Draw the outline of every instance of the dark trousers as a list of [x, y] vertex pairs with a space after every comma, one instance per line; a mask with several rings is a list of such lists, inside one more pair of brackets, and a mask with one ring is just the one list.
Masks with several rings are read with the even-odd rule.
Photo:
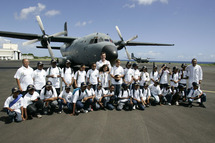
[[119, 94], [121, 89], [121, 84], [114, 84], [115, 89], [114, 90], [114, 94], [117, 95], [117, 98]]
[[27, 111], [28, 115], [35, 115], [40, 112], [42, 112], [43, 108], [43, 101], [41, 100], [39, 100], [33, 103], [28, 105], [27, 107]]

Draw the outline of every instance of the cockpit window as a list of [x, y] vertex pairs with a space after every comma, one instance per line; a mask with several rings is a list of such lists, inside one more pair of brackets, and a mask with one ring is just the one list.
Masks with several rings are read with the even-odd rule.
[[106, 42], [109, 42], [109, 39], [105, 39]]
[[103, 42], [104, 40], [104, 39], [100, 37], [99, 40], [99, 42]]

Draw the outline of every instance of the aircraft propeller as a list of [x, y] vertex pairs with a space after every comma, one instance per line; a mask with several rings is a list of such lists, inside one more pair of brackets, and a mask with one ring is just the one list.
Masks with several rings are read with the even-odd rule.
[[42, 37], [39, 39], [35, 39], [27, 41], [23, 43], [24, 46], [29, 45], [35, 43], [39, 41], [44, 41], [47, 46], [49, 53], [51, 57], [51, 59], [54, 59], [54, 55], [51, 48], [49, 39], [56, 36], [67, 35], [67, 31], [64, 31], [56, 33], [51, 35], [47, 35], [45, 32], [45, 30], [41, 19], [40, 16], [36, 16], [36, 18], [42, 33], [43, 33]]
[[125, 42], [120, 31], [117, 25], [116, 27], [115, 27], [119, 36], [121, 40], [120, 42], [119, 40], [119, 45], [117, 47], [118, 51], [119, 50], [123, 48], [125, 48], [125, 53], [126, 51], [127, 57], [130, 61], [131, 59], [131, 57], [127, 50], [126, 45], [131, 41], [132, 41], [138, 37], [138, 35], [135, 36], [126, 41]]

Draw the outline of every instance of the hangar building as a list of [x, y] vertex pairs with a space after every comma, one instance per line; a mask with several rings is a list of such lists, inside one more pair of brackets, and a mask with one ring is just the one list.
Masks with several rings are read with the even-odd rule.
[[13, 44], [9, 43], [7, 44], [3, 44], [3, 48], [0, 48], [0, 60], [20, 60], [22, 59], [22, 55], [20, 51], [18, 50], [18, 46], [17, 44]]

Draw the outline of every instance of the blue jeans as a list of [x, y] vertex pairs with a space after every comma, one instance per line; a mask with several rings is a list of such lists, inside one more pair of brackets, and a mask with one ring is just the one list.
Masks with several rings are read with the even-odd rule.
[[76, 106], [77, 110], [83, 109], [84, 108], [84, 104], [80, 101], [82, 100], [78, 100], [76, 103]]
[[71, 112], [73, 107], [72, 105], [73, 104], [68, 102], [65, 104], [62, 99], [58, 101], [59, 105], [59, 110], [62, 111], [62, 107], [63, 105], [68, 107], [68, 108]]
[[86, 99], [84, 106], [84, 110], [89, 110], [87, 109], [91, 106], [90, 105], [94, 104], [93, 103], [92, 99], [88, 99], [87, 101]]
[[11, 112], [9, 109], [8, 112], [7, 112], [9, 116], [10, 121], [13, 122], [15, 118], [16, 123], [17, 122], [21, 122], [22, 120], [21, 113], [20, 113], [13, 111]]
[[137, 101], [133, 99], [132, 100], [132, 101], [134, 105], [138, 105], [138, 106], [140, 110], [144, 110], [145, 109], [142, 103]]
[[117, 95], [117, 98], [121, 90], [121, 84], [114, 84], [114, 89], [115, 87], [114, 92], [114, 94]]

